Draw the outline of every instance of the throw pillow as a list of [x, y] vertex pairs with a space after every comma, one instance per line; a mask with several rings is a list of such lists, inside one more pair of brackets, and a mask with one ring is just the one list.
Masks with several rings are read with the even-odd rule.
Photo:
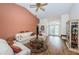
[[14, 53], [18, 53], [23, 50], [17, 46], [13, 45], [10, 47], [13, 49]]

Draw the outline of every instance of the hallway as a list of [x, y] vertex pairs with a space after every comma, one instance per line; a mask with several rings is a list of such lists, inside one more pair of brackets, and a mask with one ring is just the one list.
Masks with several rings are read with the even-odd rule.
[[48, 45], [49, 49], [48, 47], [49, 53], [51, 55], [77, 55], [77, 53], [69, 51], [66, 45], [64, 40], [60, 39], [60, 37], [54, 36], [49, 36], [48, 39]]

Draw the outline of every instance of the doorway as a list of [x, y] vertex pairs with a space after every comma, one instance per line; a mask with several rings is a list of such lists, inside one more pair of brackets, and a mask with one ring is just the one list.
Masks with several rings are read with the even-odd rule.
[[48, 25], [48, 35], [59, 36], [60, 31], [59, 24], [54, 24], [56, 25]]

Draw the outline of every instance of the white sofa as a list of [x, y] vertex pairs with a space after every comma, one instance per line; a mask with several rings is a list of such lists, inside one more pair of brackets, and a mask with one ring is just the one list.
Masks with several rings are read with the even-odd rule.
[[[4, 39], [0, 39], [0, 55], [14, 55], [14, 53], [12, 49]], [[30, 49], [26, 47], [21, 43], [14, 41], [14, 45], [15, 45], [21, 48], [23, 50], [15, 55], [29, 55], [30, 53]]]
[[19, 43], [25, 44], [29, 42], [30, 42], [31, 39], [36, 37], [37, 36], [32, 36], [30, 35], [34, 32], [25, 32], [23, 33], [17, 33], [15, 36], [16, 41], [21, 42]]
[[[31, 34], [34, 32], [26, 32], [22, 33], [17, 33], [15, 36], [16, 41], [21, 42], [19, 43], [25, 44], [29, 42], [31, 42], [29, 41], [33, 38], [36, 38], [36, 35], [31, 36]], [[42, 36], [38, 35], [39, 38], [43, 38], [44, 41], [47, 37], [46, 35], [42, 34]]]
[[12, 44], [19, 47], [23, 50], [20, 52], [15, 54], [18, 55], [30, 55], [31, 54], [31, 50], [25, 46], [21, 43], [14, 41], [14, 44]]
[[2, 39], [0, 39], [0, 55], [13, 55], [15, 53], [13, 51], [6, 41]]

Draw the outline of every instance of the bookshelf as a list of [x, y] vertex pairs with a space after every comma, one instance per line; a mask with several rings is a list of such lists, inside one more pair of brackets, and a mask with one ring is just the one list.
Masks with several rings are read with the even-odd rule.
[[65, 24], [67, 24], [67, 30], [66, 28], [67, 33], [66, 31], [67, 37], [67, 42], [66, 43], [68, 48], [73, 51], [76, 52], [78, 52], [79, 54], [79, 29], [78, 31], [79, 27], [79, 21], [77, 20], [71, 20], [73, 21], [69, 21]]

